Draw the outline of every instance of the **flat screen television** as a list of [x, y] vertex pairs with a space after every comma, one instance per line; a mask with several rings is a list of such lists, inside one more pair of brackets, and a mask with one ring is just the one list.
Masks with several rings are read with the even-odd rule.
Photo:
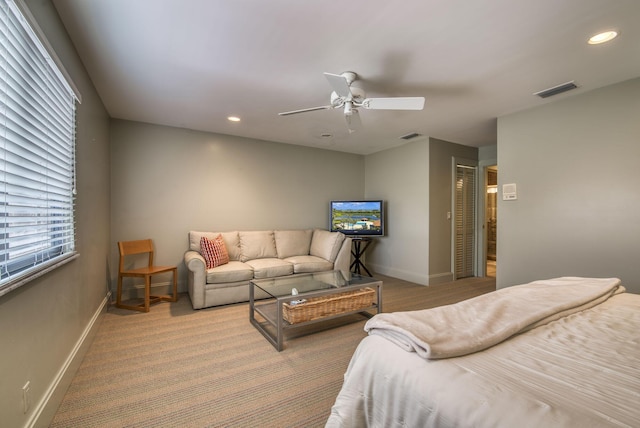
[[382, 200], [343, 200], [341, 201], [331, 201], [330, 206], [330, 230], [334, 232], [341, 232], [346, 235], [353, 236], [383, 236], [385, 223], [384, 218], [384, 204]]

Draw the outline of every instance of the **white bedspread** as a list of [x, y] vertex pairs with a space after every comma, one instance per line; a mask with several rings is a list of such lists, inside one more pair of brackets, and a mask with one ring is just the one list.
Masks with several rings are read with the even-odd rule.
[[346, 372], [343, 386], [332, 409], [327, 427], [558, 427], [637, 427], [640, 420], [640, 295], [620, 293], [588, 309], [576, 312], [512, 337], [483, 351], [447, 359], [424, 359], [414, 352], [408, 352], [381, 336], [370, 335], [360, 343]]
[[554, 279], [537, 281], [522, 285], [506, 288], [455, 304], [419, 311], [401, 312], [378, 314], [366, 323], [365, 329], [371, 335], [381, 335], [408, 351], [414, 351], [424, 358], [433, 359], [460, 356], [486, 349], [516, 334], [578, 311], [597, 305], [615, 293], [623, 291], [618, 278], [590, 278], [564, 277]]

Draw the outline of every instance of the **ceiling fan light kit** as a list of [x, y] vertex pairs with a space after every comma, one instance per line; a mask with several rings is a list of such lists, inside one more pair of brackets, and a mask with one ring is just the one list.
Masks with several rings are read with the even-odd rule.
[[351, 133], [361, 128], [361, 123], [357, 108], [377, 110], [420, 110], [424, 109], [425, 97], [367, 98], [364, 90], [360, 88], [351, 86], [354, 81], [357, 80], [357, 74], [349, 71], [341, 74], [324, 73], [325, 77], [328, 81], [333, 90], [330, 99], [330, 105], [302, 109], [279, 113], [280, 116], [284, 116], [320, 110], [342, 108], [343, 110], [349, 131]]

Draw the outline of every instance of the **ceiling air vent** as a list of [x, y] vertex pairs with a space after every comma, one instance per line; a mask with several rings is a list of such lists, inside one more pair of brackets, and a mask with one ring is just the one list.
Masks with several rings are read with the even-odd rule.
[[536, 95], [542, 98], [546, 98], [577, 88], [577, 86], [573, 81], [569, 81], [571, 82], [564, 83], [560, 85], [547, 89], [534, 93]]
[[401, 139], [408, 140], [416, 138], [422, 136], [422, 134], [417, 133], [413, 132], [400, 137]]

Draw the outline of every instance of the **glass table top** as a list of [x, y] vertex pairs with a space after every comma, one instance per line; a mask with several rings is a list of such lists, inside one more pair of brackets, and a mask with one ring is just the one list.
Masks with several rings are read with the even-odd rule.
[[337, 288], [349, 288], [367, 285], [379, 281], [373, 278], [347, 272], [337, 271], [326, 271], [292, 276], [252, 280], [253, 284], [273, 297], [288, 297], [301, 294]]

